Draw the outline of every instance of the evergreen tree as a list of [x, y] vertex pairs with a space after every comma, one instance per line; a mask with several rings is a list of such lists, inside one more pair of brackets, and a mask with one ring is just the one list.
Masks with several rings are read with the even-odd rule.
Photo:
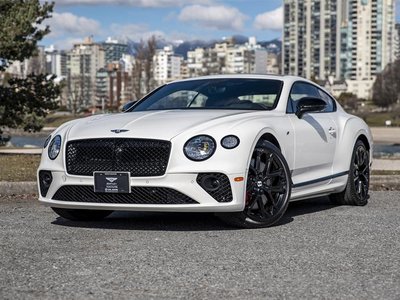
[[22, 61], [35, 55], [37, 50], [37, 44], [44, 36], [50, 32], [49, 26], [43, 26], [43, 21], [51, 17], [51, 13], [53, 9], [54, 3], [42, 3], [38, 0], [0, 0], [0, 74], [3, 79], [0, 85], [0, 131], [6, 127], [13, 128], [19, 128], [21, 127], [27, 130], [39, 131], [42, 127], [42, 122], [48, 111], [57, 108], [55, 100], [60, 94], [60, 87], [54, 83], [54, 76], [42, 74], [31, 74], [24, 78], [12, 78], [4, 72], [13, 61]]

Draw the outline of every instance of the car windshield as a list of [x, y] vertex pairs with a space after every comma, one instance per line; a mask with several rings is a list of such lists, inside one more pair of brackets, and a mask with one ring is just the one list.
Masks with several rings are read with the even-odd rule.
[[223, 79], [200, 79], [187, 81], [175, 82], [164, 86], [154, 91], [134, 105], [129, 111], [167, 110], [176, 109], [221, 109], [244, 110], [271, 110], [276, 106], [283, 84], [281, 80], [261, 79], [254, 79], [250, 78], [240, 79], [225, 78]]

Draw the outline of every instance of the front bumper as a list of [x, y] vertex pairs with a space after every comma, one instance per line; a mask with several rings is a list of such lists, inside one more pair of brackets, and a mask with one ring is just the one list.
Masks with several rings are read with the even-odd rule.
[[198, 174], [196, 173], [166, 174], [160, 177], [131, 177], [130, 182], [131, 187], [168, 188], [179, 192], [197, 202], [196, 204], [134, 204], [112, 203], [102, 203], [84, 202], [66, 201], [54, 200], [53, 198], [57, 191], [63, 186], [94, 186], [94, 178], [91, 176], [73, 176], [60, 171], [51, 171], [52, 181], [45, 196], [40, 193], [40, 182], [38, 182], [39, 194], [39, 201], [48, 206], [75, 209], [117, 210], [136, 211], [195, 212], [228, 212], [241, 211], [244, 209], [245, 181], [235, 181], [234, 178], [239, 177], [245, 177], [245, 174], [225, 174], [229, 179], [232, 195], [232, 201], [228, 202], [219, 202], [213, 197], [197, 182]]

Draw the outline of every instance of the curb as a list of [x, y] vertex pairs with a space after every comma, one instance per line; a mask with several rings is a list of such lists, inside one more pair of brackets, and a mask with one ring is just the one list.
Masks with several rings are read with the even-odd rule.
[[[30, 194], [38, 194], [38, 189], [36, 182], [0, 182], [0, 195], [7, 195]], [[373, 175], [370, 179], [370, 186], [371, 190], [381, 189], [383, 187], [389, 189], [396, 190], [400, 190], [400, 175]]]
[[3, 148], [5, 149], [0, 149], [0, 154], [5, 155], [17, 154], [32, 155], [41, 155], [43, 149], [41, 148], [31, 148], [15, 149], [11, 149]]
[[370, 179], [370, 190], [400, 190], [400, 175], [372, 175]]

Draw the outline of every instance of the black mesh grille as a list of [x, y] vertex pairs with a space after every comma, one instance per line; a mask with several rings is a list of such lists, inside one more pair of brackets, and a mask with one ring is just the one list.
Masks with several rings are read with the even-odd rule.
[[131, 187], [131, 193], [123, 194], [101, 193], [94, 193], [94, 186], [85, 186], [67, 185], [59, 188], [58, 190], [52, 198], [54, 200], [74, 202], [106, 203], [115, 204], [198, 204], [198, 202], [183, 194], [173, 189], [161, 187]]
[[167, 141], [139, 139], [113, 138], [105, 138], [101, 139], [94, 139], [71, 141], [67, 143], [66, 158], [67, 173], [74, 175], [81, 175], [92, 176], [94, 171], [123, 171], [130, 172], [132, 177], [149, 176], [161, 176], [165, 173], [168, 163], [171, 146], [171, 143]]
[[[197, 183], [210, 195], [217, 201], [220, 202], [230, 202], [233, 200], [232, 195], [231, 187], [229, 179], [225, 174], [219, 173], [200, 173], [197, 177]], [[206, 185], [205, 179], [210, 177], [214, 178], [218, 181], [219, 185], [219, 188], [210, 190]]]

